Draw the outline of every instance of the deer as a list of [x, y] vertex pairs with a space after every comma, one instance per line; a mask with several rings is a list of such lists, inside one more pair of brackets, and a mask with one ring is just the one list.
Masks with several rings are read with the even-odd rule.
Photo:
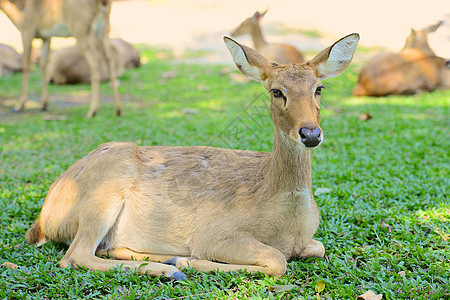
[[450, 70], [448, 62], [443, 58], [437, 56], [431, 48], [428, 43], [427, 37], [429, 33], [435, 32], [441, 25], [442, 21], [432, 25], [428, 26], [420, 30], [411, 29], [410, 33], [406, 40], [404, 47], [399, 53], [393, 52], [384, 52], [377, 55], [367, 62], [361, 70], [359, 74], [358, 81], [353, 90], [353, 96], [367, 96], [406, 95], [415, 94], [427, 91], [432, 91], [438, 89], [446, 89], [450, 88]]
[[21, 72], [22, 70], [22, 62], [21, 64], [22, 59], [21, 55], [13, 48], [11, 46], [3, 44], [0, 44], [0, 77], [14, 73]]
[[[100, 83], [99, 66], [99, 57], [103, 55], [108, 65], [111, 84], [114, 96], [115, 114], [121, 115], [121, 103], [116, 80], [116, 71], [109, 43], [109, 32], [110, 26], [109, 19], [111, 8], [111, 0], [35, 0], [31, 1], [23, 0], [0, 0], [0, 7], [18, 29], [22, 35], [23, 53], [22, 61], [23, 69], [23, 75], [20, 95], [14, 110], [18, 112], [23, 111], [25, 107], [31, 62], [32, 42], [34, 38], [40, 38], [42, 42], [41, 54], [39, 63], [41, 71], [41, 109], [45, 111], [48, 106], [48, 85], [50, 78], [47, 68], [48, 58], [50, 50], [50, 42], [52, 37], [68, 37], [73, 36], [79, 49], [86, 59], [89, 65], [91, 76], [91, 92], [90, 107], [87, 116], [92, 117], [96, 115], [100, 104], [99, 87]], [[100, 52], [96, 46], [96, 40], [100, 46]]]
[[[91, 76], [90, 69], [87, 61], [83, 55], [79, 50], [77, 46], [70, 46], [53, 51], [50, 55], [48, 66], [49, 75], [53, 84], [69, 84], [86, 83], [90, 82]], [[136, 68], [140, 66], [140, 54], [133, 45], [122, 39], [111, 39], [110, 41], [112, 58], [116, 69], [116, 77], [121, 77], [126, 69]], [[109, 70], [106, 62], [104, 59], [100, 59], [99, 64], [99, 73], [101, 82], [109, 80]]]
[[138, 146], [133, 143], [111, 142], [101, 145], [67, 169], [50, 187], [38, 217], [26, 234], [26, 242], [39, 246], [50, 240], [70, 245], [59, 264], [63, 268], [70, 266], [106, 271], [113, 268], [130, 269], [149, 276], [165, 276], [174, 280], [187, 279], [181, 268], [189, 268], [207, 272], [215, 270], [223, 272], [242, 270], [252, 273], [262, 272], [271, 275], [283, 274], [286, 270], [287, 260], [299, 257], [324, 257], [325, 249], [321, 242], [313, 238], [320, 221], [320, 214], [312, 193], [311, 160], [310, 152], [325, 140], [320, 124], [320, 101], [323, 85], [321, 80], [339, 75], [349, 66], [359, 40], [359, 34], [354, 33], [344, 37], [322, 51], [309, 61], [302, 64], [279, 64], [268, 60], [253, 49], [224, 36], [224, 41], [238, 69], [248, 78], [262, 83], [270, 97], [270, 112], [274, 127], [273, 153], [202, 146]]
[[302, 53], [298, 51], [295, 47], [286, 44], [272, 43], [266, 42], [260, 26], [260, 20], [264, 17], [268, 10], [268, 9], [262, 13], [257, 11], [250, 17], [244, 20], [230, 35], [235, 38], [246, 34], [250, 34], [252, 38], [255, 50], [256, 50], [268, 59], [279, 63], [286, 64], [291, 62], [294, 63], [303, 63], [305, 60]]

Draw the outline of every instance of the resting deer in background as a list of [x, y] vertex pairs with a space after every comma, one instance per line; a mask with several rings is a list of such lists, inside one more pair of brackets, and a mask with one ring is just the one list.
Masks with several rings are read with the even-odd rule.
[[[313, 239], [320, 217], [312, 192], [310, 150], [322, 144], [323, 135], [320, 125], [320, 102], [323, 79], [336, 76], [343, 72], [350, 64], [360, 36], [354, 33], [341, 39], [304, 64], [279, 64], [269, 61], [254, 50], [225, 36], [224, 40], [239, 70], [249, 78], [261, 82], [270, 95], [270, 112], [274, 127], [273, 152], [269, 153], [196, 146], [190, 147], [138, 146], [131, 143], [105, 143], [74, 164], [53, 183], [46, 197], [39, 217], [26, 234], [27, 243], [40, 245], [49, 240], [71, 244], [60, 262], [60, 267], [79, 266], [99, 270], [108, 270], [115, 267], [137, 269], [139, 273], [154, 276], [163, 275], [177, 279], [186, 277], [178, 268], [188, 266], [201, 271], [235, 271], [262, 272], [272, 275], [285, 273], [287, 260], [297, 257], [323, 257], [325, 250], [322, 243]], [[108, 255], [116, 260], [100, 259], [99, 255]], [[139, 261], [147, 258], [149, 262]]]
[[7, 45], [1, 44], [0, 45], [0, 77], [3, 76], [22, 71], [22, 56], [18, 53], [11, 47]]
[[445, 89], [450, 88], [450, 70], [445, 59], [437, 56], [430, 47], [427, 40], [427, 35], [432, 32], [436, 31], [443, 22], [438, 23], [421, 30], [412, 30], [406, 41], [404, 48], [398, 53], [389, 52], [385, 53], [381, 53], [373, 58], [364, 66], [359, 75], [358, 82], [354, 88], [353, 95], [358, 96], [381, 96], [397, 94], [412, 94], [439, 89]]
[[253, 16], [243, 21], [231, 34], [232, 37], [237, 37], [246, 34], [250, 34], [252, 38], [254, 45], [255, 49], [262, 55], [269, 60], [284, 64], [291, 63], [302, 63], [305, 61], [303, 55], [297, 49], [292, 46], [284, 44], [269, 43], [265, 41], [262, 32], [259, 22], [264, 16], [268, 11], [267, 9], [264, 13], [255, 12]]
[[20, 112], [24, 109], [27, 98], [27, 89], [30, 70], [32, 46], [32, 40], [37, 37], [43, 40], [40, 62], [42, 87], [41, 96], [41, 108], [46, 111], [48, 104], [48, 84], [50, 80], [47, 70], [48, 55], [50, 50], [50, 41], [52, 36], [65, 37], [73, 36], [77, 40], [77, 45], [88, 61], [91, 75], [91, 102], [88, 117], [95, 116], [100, 103], [99, 90], [100, 78], [98, 68], [99, 52], [94, 41], [98, 40], [101, 52], [108, 64], [111, 83], [114, 95], [115, 111], [117, 115], [121, 115], [121, 104], [116, 81], [116, 73], [109, 43], [109, 31], [110, 27], [109, 18], [111, 7], [111, 0], [35, 0], [31, 1], [21, 0], [0, 0], [0, 7], [11, 20], [21, 33], [23, 46], [23, 76], [20, 96], [15, 110]]
[[[79, 50], [77, 46], [72, 46], [53, 51], [50, 55], [48, 66], [48, 72], [52, 83], [57, 84], [67, 84], [86, 83], [91, 81], [91, 75], [89, 65], [83, 54]], [[118, 78], [123, 75], [125, 69], [135, 68], [140, 66], [140, 54], [131, 44], [121, 39], [110, 39], [111, 50], [111, 54], [116, 70], [116, 75]], [[103, 58], [99, 60], [98, 68], [100, 79], [100, 81], [105, 81], [110, 79], [109, 74], [109, 69], [106, 62]]]

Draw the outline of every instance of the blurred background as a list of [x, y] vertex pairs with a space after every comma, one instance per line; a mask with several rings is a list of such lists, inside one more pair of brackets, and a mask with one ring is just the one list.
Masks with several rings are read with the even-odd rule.
[[[159, 47], [173, 50], [176, 56], [181, 57], [185, 51], [207, 50], [198, 61], [222, 62], [231, 63], [230, 57], [222, 41], [222, 36], [227, 35], [245, 19], [251, 16], [256, 10], [263, 11], [269, 9], [261, 24], [267, 41], [289, 43], [302, 51], [311, 52], [320, 50], [337, 39], [349, 33], [356, 32], [361, 34], [360, 45], [368, 47], [378, 46], [397, 51], [401, 49], [411, 27], [418, 29], [434, 23], [439, 20], [446, 20], [445, 24], [436, 32], [429, 35], [429, 44], [436, 54], [446, 58], [450, 58], [450, 2], [446, 0], [410, 1], [383, 0], [373, 1], [347, 0], [337, 1], [333, 0], [313, 1], [285, 0], [159, 0], [153, 1], [139, 0], [117, 1], [113, 3], [111, 18], [111, 38], [120, 37], [133, 44], [148, 44], [153, 47]], [[0, 43], [11, 45], [18, 51], [22, 52], [20, 33], [6, 16], [0, 11]], [[73, 38], [52, 38], [52, 48], [58, 48], [75, 43]], [[253, 46], [249, 35], [237, 38], [241, 42]], [[41, 40], [34, 40], [38, 45]]]

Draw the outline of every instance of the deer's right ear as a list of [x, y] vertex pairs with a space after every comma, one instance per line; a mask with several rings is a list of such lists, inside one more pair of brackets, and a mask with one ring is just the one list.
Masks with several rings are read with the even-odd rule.
[[269, 61], [261, 55], [254, 50], [244, 45], [238, 43], [232, 39], [228, 37], [224, 37], [224, 41], [231, 54], [234, 61], [239, 70], [248, 78], [257, 81], [262, 81], [266, 79], [265, 71], [269, 65]]

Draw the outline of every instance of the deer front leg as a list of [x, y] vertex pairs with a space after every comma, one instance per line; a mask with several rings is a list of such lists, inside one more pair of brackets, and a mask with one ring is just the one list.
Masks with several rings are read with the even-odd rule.
[[[243, 235], [237, 233], [232, 237], [213, 242], [209, 242], [208, 245], [202, 245], [207, 249], [201, 249], [202, 256], [199, 257], [204, 257], [208, 259], [192, 259], [177, 257], [166, 262], [174, 265], [178, 267], [184, 267], [189, 266], [199, 271], [207, 272], [216, 270], [224, 272], [243, 270], [252, 273], [260, 272], [272, 275], [283, 274], [286, 270], [286, 260], [283, 254], [278, 250], [262, 243], [253, 238]], [[193, 252], [195, 255], [195, 248]]]
[[174, 255], [165, 255], [149, 253], [136, 252], [130, 249], [126, 248], [116, 248], [111, 250], [106, 250], [102, 249], [97, 251], [96, 254], [98, 256], [103, 256], [117, 259], [122, 260], [146, 260], [154, 262], [164, 262], [174, 257]]
[[316, 257], [320, 258], [324, 257], [325, 253], [325, 249], [322, 243], [313, 239], [311, 239], [311, 241], [304, 249], [300, 255], [302, 257]]

